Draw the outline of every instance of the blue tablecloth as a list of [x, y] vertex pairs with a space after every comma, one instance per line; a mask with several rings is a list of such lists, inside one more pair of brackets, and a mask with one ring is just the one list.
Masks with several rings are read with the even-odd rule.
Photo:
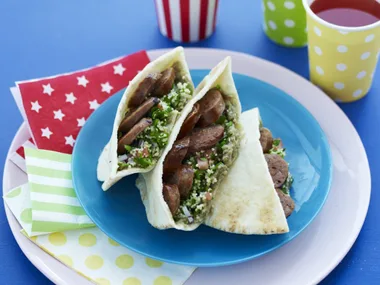
[[[0, 109], [1, 126], [0, 153], [0, 166], [2, 171], [8, 148], [22, 120], [9, 91], [14, 81], [42, 77], [87, 67], [106, 60], [142, 49], [153, 49], [177, 46], [176, 44], [162, 37], [158, 30], [153, 0], [115, 0], [111, 1], [79, 0], [52, 1], [48, 0], [1, 0], [0, 5], [0, 69], [1, 73], [0, 82], [1, 100]], [[367, 97], [354, 103], [340, 105], [353, 123], [361, 136], [367, 152], [373, 177], [371, 203], [365, 224], [354, 246], [339, 266], [324, 280], [321, 284], [380, 284], [380, 195], [377, 188], [380, 184], [380, 149], [377, 144], [380, 140], [380, 92], [380, 74], [376, 73], [374, 79], [374, 86]], [[286, 49], [273, 44], [262, 34], [261, 23], [262, 15], [259, 0], [220, 1], [216, 33], [206, 41], [191, 46], [220, 48], [243, 52], [258, 56], [280, 64], [307, 78], [308, 72], [307, 49]], [[51, 284], [27, 259], [20, 250], [11, 233], [1, 203], [0, 218], [0, 284]]]

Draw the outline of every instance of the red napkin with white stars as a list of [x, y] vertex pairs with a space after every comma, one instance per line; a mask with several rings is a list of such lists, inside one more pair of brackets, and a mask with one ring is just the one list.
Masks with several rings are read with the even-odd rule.
[[101, 103], [114, 94], [127, 86], [137, 73], [145, 67], [150, 61], [145, 51], [142, 51], [123, 57], [89, 69], [42, 79], [20, 82], [17, 83], [22, 99], [28, 123], [36, 146], [41, 149], [51, 150], [71, 154], [73, 149], [77, 135], [91, 113], [98, 108]]

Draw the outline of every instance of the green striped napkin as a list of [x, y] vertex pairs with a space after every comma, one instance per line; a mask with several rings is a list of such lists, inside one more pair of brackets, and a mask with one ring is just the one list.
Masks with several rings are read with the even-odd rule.
[[25, 148], [25, 157], [29, 184], [32, 220], [31, 231], [28, 235], [33, 236], [59, 231], [90, 227], [94, 225], [81, 206], [77, 198], [72, 185], [71, 164], [71, 155], [44, 150]]
[[80, 206], [72, 186], [71, 176], [70, 155], [48, 151], [25, 148], [25, 153], [29, 182], [13, 189], [4, 196], [5, 201], [12, 212], [23, 228], [22, 232], [32, 241], [49, 254], [88, 279], [97, 284], [104, 285], [145, 285], [181, 285], [189, 278], [196, 268], [192, 267], [166, 263], [148, 258], [138, 253], [123, 247], [108, 237], [98, 228], [93, 225]]

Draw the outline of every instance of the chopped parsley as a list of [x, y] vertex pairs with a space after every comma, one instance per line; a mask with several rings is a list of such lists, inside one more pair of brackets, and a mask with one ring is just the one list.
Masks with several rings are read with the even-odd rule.
[[294, 179], [290, 173], [288, 173], [288, 176], [285, 182], [281, 188], [281, 190], [284, 194], [289, 195], [290, 193], [290, 189], [292, 185], [292, 184], [294, 181]]
[[285, 158], [286, 154], [286, 149], [284, 148], [272, 147], [269, 151], [270, 154], [276, 154], [283, 158]]
[[273, 140], [273, 146], [279, 147], [278, 146], [280, 145], [281, 141], [280, 139], [277, 139]]
[[217, 122], [225, 127], [224, 136], [218, 143], [216, 146], [211, 149], [212, 153], [211, 153], [209, 161], [208, 169], [204, 170], [199, 169], [197, 158], [201, 160], [207, 160], [206, 155], [204, 151], [199, 152], [192, 156], [184, 160], [184, 163], [192, 166], [194, 173], [193, 185], [188, 198], [182, 201], [178, 211], [174, 216], [175, 221], [182, 221], [187, 224], [195, 222], [202, 222], [209, 208], [209, 202], [212, 198], [213, 192], [218, 184], [228, 172], [228, 169], [236, 158], [238, 153], [238, 147], [240, 139], [240, 133], [236, 127], [237, 121], [236, 115], [231, 104], [226, 104], [226, 109], [223, 115], [224, 119]]
[[[175, 119], [192, 97], [192, 93], [193, 91], [188, 83], [177, 82], [179, 83], [174, 84], [172, 90], [166, 95], [162, 97], [160, 103], [152, 108], [147, 117], [151, 118], [153, 121], [152, 125], [147, 128], [137, 136], [136, 140], [142, 143], [127, 145], [124, 146], [127, 151], [127, 159], [118, 162], [118, 171], [134, 167], [147, 168], [154, 164], [159, 158], [163, 150], [166, 146], [168, 142], [169, 136], [174, 124], [173, 120]], [[123, 134], [119, 134], [120, 137]]]

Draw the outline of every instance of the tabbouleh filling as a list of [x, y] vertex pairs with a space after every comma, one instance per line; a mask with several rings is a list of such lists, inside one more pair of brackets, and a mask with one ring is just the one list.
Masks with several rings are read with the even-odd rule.
[[[183, 82], [174, 83], [170, 93], [162, 97], [159, 104], [151, 109], [147, 117], [151, 118], [153, 121], [152, 125], [147, 128], [140, 134], [137, 137], [132, 145], [125, 145], [125, 148], [128, 154], [119, 156], [118, 171], [134, 167], [143, 168], [149, 167], [157, 161], [168, 142], [169, 135], [178, 116], [192, 96], [193, 91], [189, 83]], [[118, 136], [119, 139], [123, 134], [119, 133]]]
[[[212, 200], [214, 190], [218, 184], [227, 174], [229, 168], [238, 155], [238, 145], [240, 142], [240, 133], [236, 126], [238, 121], [236, 113], [231, 103], [226, 102], [226, 109], [223, 114], [216, 123], [225, 127], [224, 136], [211, 151], [211, 154], [204, 151], [198, 152], [194, 155], [184, 160], [184, 163], [192, 166], [194, 171], [193, 185], [188, 198], [182, 201], [178, 210], [174, 217], [175, 221], [182, 221], [187, 224], [203, 221], [209, 209], [210, 200]], [[209, 165], [208, 169], [204, 170], [199, 169], [197, 162], [198, 158], [202, 160], [208, 159], [205, 156], [209, 156]]]
[[[284, 159], [286, 155], [286, 149], [280, 146], [281, 141], [278, 139], [274, 139], [273, 141], [273, 145], [271, 149], [269, 151], [270, 154], [276, 154], [283, 158]], [[288, 176], [284, 184], [282, 185], [281, 190], [284, 194], [289, 195], [290, 195], [290, 189], [294, 180], [294, 179], [290, 173], [291, 172], [288, 172]]]

